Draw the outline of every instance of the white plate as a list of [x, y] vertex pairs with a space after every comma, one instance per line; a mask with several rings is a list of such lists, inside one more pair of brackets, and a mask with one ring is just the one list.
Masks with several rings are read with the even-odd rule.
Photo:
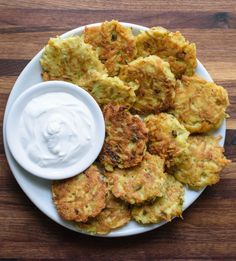
[[[73, 223], [62, 220], [59, 216], [55, 208], [51, 198], [51, 181], [39, 178], [38, 178], [28, 173], [16, 162], [10, 152], [6, 142], [6, 133], [5, 128], [7, 115], [11, 106], [17, 97], [26, 89], [35, 84], [42, 82], [41, 73], [41, 67], [39, 61], [43, 51], [42, 49], [24, 69], [18, 78], [12, 90], [7, 103], [4, 118], [3, 130], [5, 153], [12, 172], [21, 188], [30, 199], [40, 210], [57, 223], [69, 229], [82, 233], [85, 232], [78, 231], [73, 224]], [[120, 229], [116, 230], [105, 236], [106, 237], [114, 237], [127, 236], [141, 233], [152, 230], [165, 224], [167, 222], [162, 222], [158, 224], [148, 225], [140, 225], [133, 221]], [[187, 189], [186, 188], [184, 200], [184, 210], [188, 207], [199, 197], [203, 190], [197, 192]], [[198, 65], [196, 71], [201, 77], [209, 81], [213, 80], [202, 64], [198, 60]], [[226, 125], [225, 120], [220, 128], [213, 135], [222, 135], [221, 146], [223, 146], [225, 138]], [[138, 34], [142, 30], [147, 30], [148, 28], [134, 24], [122, 23], [125, 26], [132, 27], [134, 34]], [[65, 38], [69, 36], [81, 34], [85, 27], [83, 26], [70, 31], [60, 37]], [[100, 25], [98, 24], [93, 24], [88, 26]]]

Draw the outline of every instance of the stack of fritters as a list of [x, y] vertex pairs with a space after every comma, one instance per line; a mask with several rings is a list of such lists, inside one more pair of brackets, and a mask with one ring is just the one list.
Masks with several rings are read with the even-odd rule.
[[96, 162], [83, 173], [71, 179], [54, 182], [52, 188], [54, 202], [61, 217], [66, 220], [75, 221], [78, 227], [90, 233], [105, 234], [128, 223], [132, 219], [142, 224], [157, 223], [164, 220], [168, 221], [177, 216], [182, 216], [185, 189], [184, 185], [196, 190], [215, 183], [219, 181], [221, 171], [230, 161], [223, 156], [223, 149], [219, 145], [220, 137], [209, 136], [209, 132], [218, 128], [226, 116], [226, 109], [229, 104], [227, 92], [223, 87], [207, 81], [194, 74], [197, 65], [195, 44], [187, 41], [179, 32], [173, 33], [161, 27], [155, 27], [134, 37], [131, 28], [125, 28], [115, 20], [96, 26], [86, 28], [83, 35], [71, 37], [65, 39], [57, 38], [50, 40], [41, 59], [43, 80], [58, 79], [68, 81], [83, 87], [97, 100], [103, 111], [106, 127], [106, 136], [103, 148]]

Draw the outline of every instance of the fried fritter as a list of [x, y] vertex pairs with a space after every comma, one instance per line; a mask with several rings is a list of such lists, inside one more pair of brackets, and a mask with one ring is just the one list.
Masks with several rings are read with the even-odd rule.
[[147, 135], [147, 130], [144, 123], [140, 117], [136, 115], [132, 115], [125, 106], [122, 106], [109, 104], [105, 106], [103, 111], [105, 120], [106, 128], [106, 136], [102, 151], [99, 157], [100, 161], [105, 167], [106, 171], [113, 171], [113, 168], [116, 167], [123, 169], [135, 166], [141, 162], [145, 153], [146, 149]]
[[133, 106], [136, 111], [140, 114], [155, 113], [168, 109], [172, 105], [175, 93], [175, 85], [176, 81], [174, 76], [170, 70], [169, 64], [158, 57], [154, 55], [144, 58], [141, 57], [125, 66], [122, 67], [119, 77], [126, 82], [131, 83], [135, 83], [139, 85], [139, 88], [135, 92], [137, 97], [136, 101]]
[[131, 211], [132, 217], [136, 221], [143, 224], [158, 223], [164, 220], [167, 221], [171, 221], [172, 218], [177, 217], [181, 217], [184, 198], [184, 189], [183, 185], [179, 182], [171, 175], [167, 175], [167, 179], [165, 183], [165, 191], [163, 197], [156, 199], [153, 203], [149, 203], [139, 206], [134, 206]]
[[131, 215], [130, 210], [127, 204], [119, 199], [115, 198], [110, 191], [107, 195], [106, 202], [106, 207], [102, 210], [100, 214], [94, 218], [90, 218], [86, 223], [77, 223], [79, 228], [92, 234], [106, 234], [110, 232], [112, 230], [123, 226], [129, 222], [131, 218]]
[[111, 173], [105, 173], [109, 185], [114, 196], [123, 200], [131, 204], [139, 204], [152, 199], [163, 196], [163, 186], [165, 182], [166, 178], [166, 174], [164, 172], [164, 160], [156, 155], [152, 155], [146, 152], [145, 156], [142, 162], [137, 166], [127, 169], [116, 169]]
[[187, 156], [174, 168], [169, 170], [179, 181], [187, 185], [191, 188], [197, 190], [202, 188], [208, 185], [212, 185], [218, 182], [220, 178], [220, 172], [230, 161], [225, 158], [223, 154], [224, 150], [218, 143], [221, 137], [207, 136], [203, 136], [197, 135], [195, 136], [190, 136], [188, 140], [189, 146], [187, 152]]
[[184, 152], [188, 145], [187, 141], [189, 133], [178, 121], [173, 115], [165, 113], [161, 113], [157, 115], [150, 115], [144, 119], [147, 129], [148, 127], [148, 141], [149, 139], [148, 147], [148, 151], [152, 154], [156, 154], [165, 160], [166, 165], [169, 166], [175, 163], [175, 160]]
[[78, 175], [72, 178], [60, 181], [55, 181], [52, 186], [53, 200], [56, 206], [58, 212], [63, 219], [73, 221], [82, 222], [86, 222], [89, 217], [94, 217], [98, 215], [102, 210], [105, 206], [106, 188], [105, 182], [104, 182], [101, 177], [98, 169], [95, 165], [91, 165], [85, 172]]
[[86, 86], [86, 82], [98, 72], [104, 74], [106, 73], [105, 66], [98, 60], [98, 55], [89, 44], [85, 44], [80, 36], [76, 36], [63, 39], [59, 37], [50, 39], [40, 60], [43, 72], [42, 75], [44, 80], [62, 80], [71, 82], [82, 87]]
[[208, 132], [219, 127], [224, 119], [227, 115], [225, 112], [227, 107], [229, 103], [227, 91], [223, 87], [219, 86], [214, 83], [206, 81], [197, 76], [191, 77], [183, 76], [181, 81], [177, 81], [176, 89], [176, 93], [175, 100], [172, 112], [185, 127], [189, 132], [194, 133], [201, 133]]
[[105, 65], [107, 69], [110, 76], [118, 75], [121, 66], [133, 60], [136, 54], [136, 48], [135, 37], [133, 36], [131, 28], [123, 27], [117, 20], [113, 20], [109, 22], [107, 21], [98, 26], [90, 27], [86, 27], [84, 33], [84, 41], [90, 44], [95, 47], [99, 54], [99, 58]]
[[96, 78], [92, 78], [88, 83], [87, 81], [86, 88], [91, 91], [90, 92], [91, 94], [101, 106], [105, 105], [111, 102], [118, 104], [126, 105], [130, 107], [132, 106], [136, 99], [135, 91], [136, 85], [126, 84], [121, 80], [117, 77], [109, 77], [106, 75], [100, 75], [100, 76]]
[[181, 78], [183, 74], [191, 76], [194, 74], [195, 69], [197, 65], [196, 54], [196, 47], [194, 43], [190, 43], [184, 38], [182, 34], [178, 31], [174, 33], [170, 32], [164, 28], [160, 27], [154, 27], [149, 30], [141, 33], [136, 37], [137, 48], [138, 52], [137, 56], [141, 56], [156, 55], [162, 58], [166, 61], [169, 62], [171, 70], [177, 78]]

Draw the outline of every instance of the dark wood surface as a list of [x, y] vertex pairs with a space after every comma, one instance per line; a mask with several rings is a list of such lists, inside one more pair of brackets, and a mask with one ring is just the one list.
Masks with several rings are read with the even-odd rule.
[[48, 38], [85, 24], [107, 20], [114, 18], [123, 21], [148, 26], [160, 25], [173, 30], [179, 29], [190, 40], [197, 43], [198, 57], [218, 84], [225, 86], [229, 93], [231, 105], [228, 111], [231, 117], [227, 122], [226, 155], [232, 160], [232, 164], [223, 172], [221, 182], [214, 186], [207, 188], [197, 201], [184, 213], [184, 220], [177, 219], [170, 223], [158, 229], [141, 235], [124, 238], [108, 239], [87, 237], [70, 231], [56, 224], [39, 211], [24, 194], [15, 180], [10, 170], [4, 153], [2, 132], [0, 138], [0, 258], [17, 258], [21, 259], [46, 258], [77, 260], [150, 260], [192, 259], [196, 260], [213, 259], [225, 260], [230, 259], [236, 261], [236, 109], [236, 1], [199, 1], [195, 0], [187, 1], [154, 1], [100, 0], [66, 1], [62, 0], [20, 1], [0, 0], [0, 108], [1, 130], [4, 111], [8, 96], [17, 77], [23, 68], [30, 60], [43, 46], [47, 42]]

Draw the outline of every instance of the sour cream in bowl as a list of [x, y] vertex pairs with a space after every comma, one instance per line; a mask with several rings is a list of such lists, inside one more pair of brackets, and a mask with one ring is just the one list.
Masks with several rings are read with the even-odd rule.
[[14, 103], [9, 112], [6, 125], [6, 134], [7, 140], [11, 153], [20, 165], [30, 173], [39, 177], [54, 180], [68, 178], [82, 172], [92, 164], [96, 159], [103, 145], [105, 134], [105, 127], [103, 115], [99, 106], [89, 93], [77, 86], [73, 84], [61, 81], [48, 81], [32, 86], [20, 95]]

